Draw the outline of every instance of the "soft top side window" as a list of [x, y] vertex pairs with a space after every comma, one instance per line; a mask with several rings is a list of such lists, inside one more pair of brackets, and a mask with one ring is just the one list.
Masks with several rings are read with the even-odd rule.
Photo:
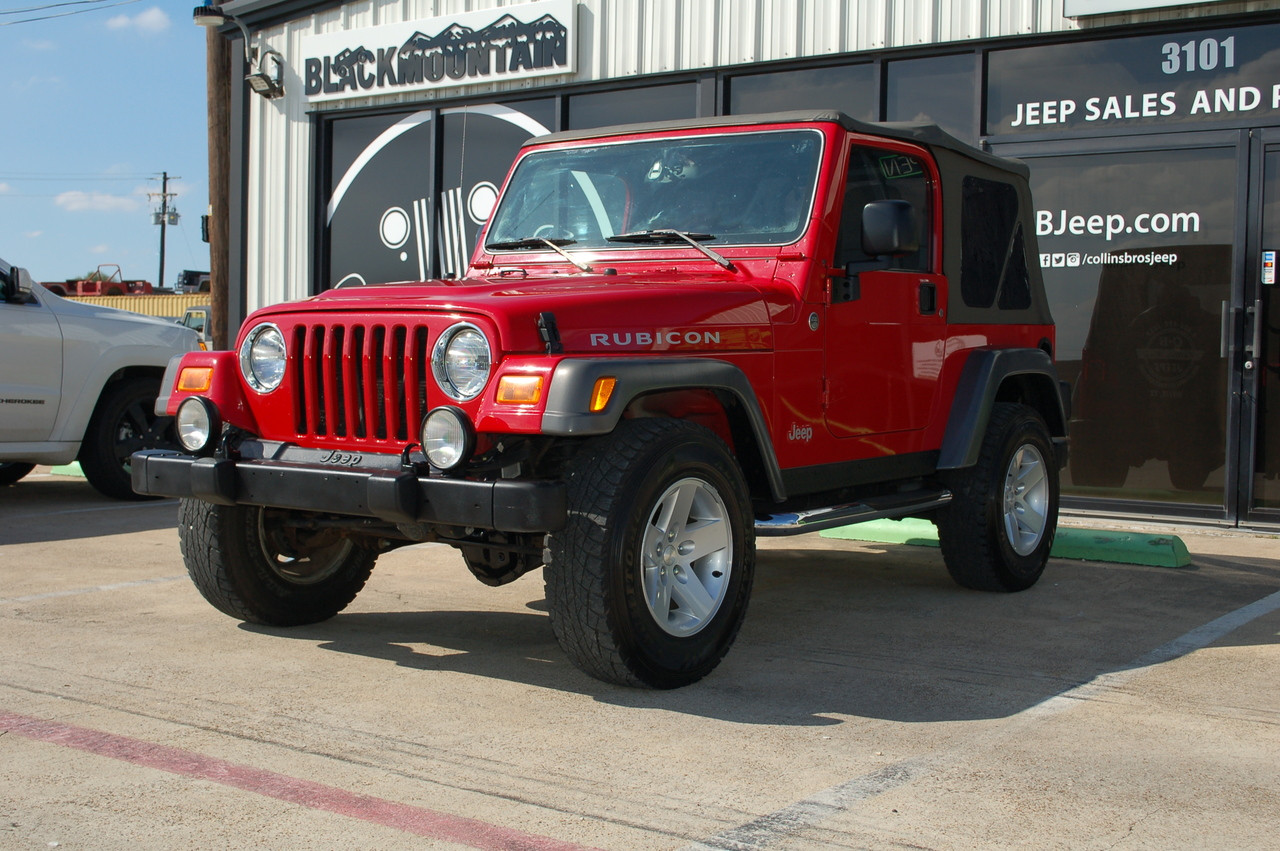
[[963, 183], [961, 243], [962, 247], [961, 293], [965, 305], [978, 308], [997, 307], [1002, 310], [1023, 310], [1031, 306], [1031, 289], [1019, 212], [1017, 189], [1011, 184], [970, 175], [965, 177]]

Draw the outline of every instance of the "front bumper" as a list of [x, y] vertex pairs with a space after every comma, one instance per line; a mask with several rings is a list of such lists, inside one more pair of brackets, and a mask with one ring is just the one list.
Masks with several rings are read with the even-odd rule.
[[515, 533], [554, 532], [565, 526], [566, 498], [563, 482], [543, 480], [512, 480], [480, 481], [421, 474], [401, 468], [396, 457], [384, 456], [361, 458], [362, 466], [325, 466], [293, 460], [197, 457], [170, 450], [144, 450], [131, 455], [133, 488], [138, 494], [194, 498], [222, 505], [243, 504], [375, 518], [392, 523], [417, 523], [469, 527]]

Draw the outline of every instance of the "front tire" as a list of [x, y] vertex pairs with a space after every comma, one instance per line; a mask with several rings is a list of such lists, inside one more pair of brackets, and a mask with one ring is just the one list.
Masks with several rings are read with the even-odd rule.
[[676, 688], [697, 681], [713, 670], [732, 645], [745, 615], [754, 572], [754, 532], [746, 483], [728, 447], [707, 429], [681, 420], [640, 419], [623, 421], [615, 432], [586, 444], [567, 470], [569, 510], [566, 528], [550, 536], [544, 576], [553, 631], [570, 660], [583, 671], [605, 681], [629, 686]]
[[290, 513], [283, 510], [241, 505], [231, 506], [216, 505], [193, 499], [182, 499], [179, 508], [179, 534], [181, 551], [189, 573], [198, 590], [217, 610], [244, 621], [271, 626], [295, 626], [325, 621], [344, 609], [364, 586], [373, 568], [378, 554], [331, 529], [309, 530], [289, 523]]
[[118, 499], [140, 500], [153, 498], [134, 493], [131, 482], [131, 454], [137, 450], [176, 447], [172, 431], [172, 418], [156, 416], [154, 409], [160, 382], [156, 378], [139, 377], [118, 382], [107, 386], [90, 420], [79, 454], [80, 467], [89, 483], [103, 495]]
[[1025, 590], [1037, 582], [1045, 568], [1056, 532], [1059, 497], [1059, 477], [1053, 445], [1044, 421], [1034, 409], [1020, 404], [998, 403], [993, 408], [976, 466], [952, 473], [947, 480], [954, 499], [937, 514], [940, 544], [948, 571], [959, 585], [976, 590], [1009, 592]]

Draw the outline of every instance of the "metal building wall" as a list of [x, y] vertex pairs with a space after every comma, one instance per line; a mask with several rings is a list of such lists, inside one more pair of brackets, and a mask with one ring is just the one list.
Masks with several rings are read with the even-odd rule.
[[[1076, 21], [1062, 16], [1063, 0], [578, 0], [578, 71], [574, 74], [521, 83], [499, 83], [437, 89], [433, 100], [553, 88], [565, 85], [833, 55], [1119, 25], [1276, 9], [1278, 0], [1215, 3]], [[500, 0], [363, 0], [301, 17], [255, 34], [255, 41], [282, 53], [286, 62], [286, 96], [273, 101], [250, 95], [248, 115], [246, 309], [308, 296], [313, 189], [311, 108], [301, 96], [301, 41], [305, 36], [518, 5]], [[420, 96], [390, 95], [320, 105], [327, 111], [421, 102]], [[270, 10], [271, 0], [241, 0], [224, 6], [231, 13]]]

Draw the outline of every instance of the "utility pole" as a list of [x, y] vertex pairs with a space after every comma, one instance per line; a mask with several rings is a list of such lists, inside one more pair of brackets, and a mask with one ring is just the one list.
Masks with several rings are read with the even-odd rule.
[[[160, 211], [156, 215], [160, 228], [159, 275], [156, 283], [157, 287], [164, 287], [166, 240], [166, 231], [170, 216], [169, 199], [175, 197], [177, 193], [170, 193], [167, 188], [170, 178], [166, 170], [161, 176], [162, 188], [161, 193], [147, 193], [151, 199], [158, 197], [160, 202]], [[173, 214], [176, 223], [176, 210]], [[172, 179], [180, 179], [179, 176]]]
[[230, 98], [231, 94], [231, 54], [229, 41], [215, 27], [206, 31], [206, 77], [208, 112], [210, 297], [210, 334], [215, 349], [228, 348], [229, 249]]

